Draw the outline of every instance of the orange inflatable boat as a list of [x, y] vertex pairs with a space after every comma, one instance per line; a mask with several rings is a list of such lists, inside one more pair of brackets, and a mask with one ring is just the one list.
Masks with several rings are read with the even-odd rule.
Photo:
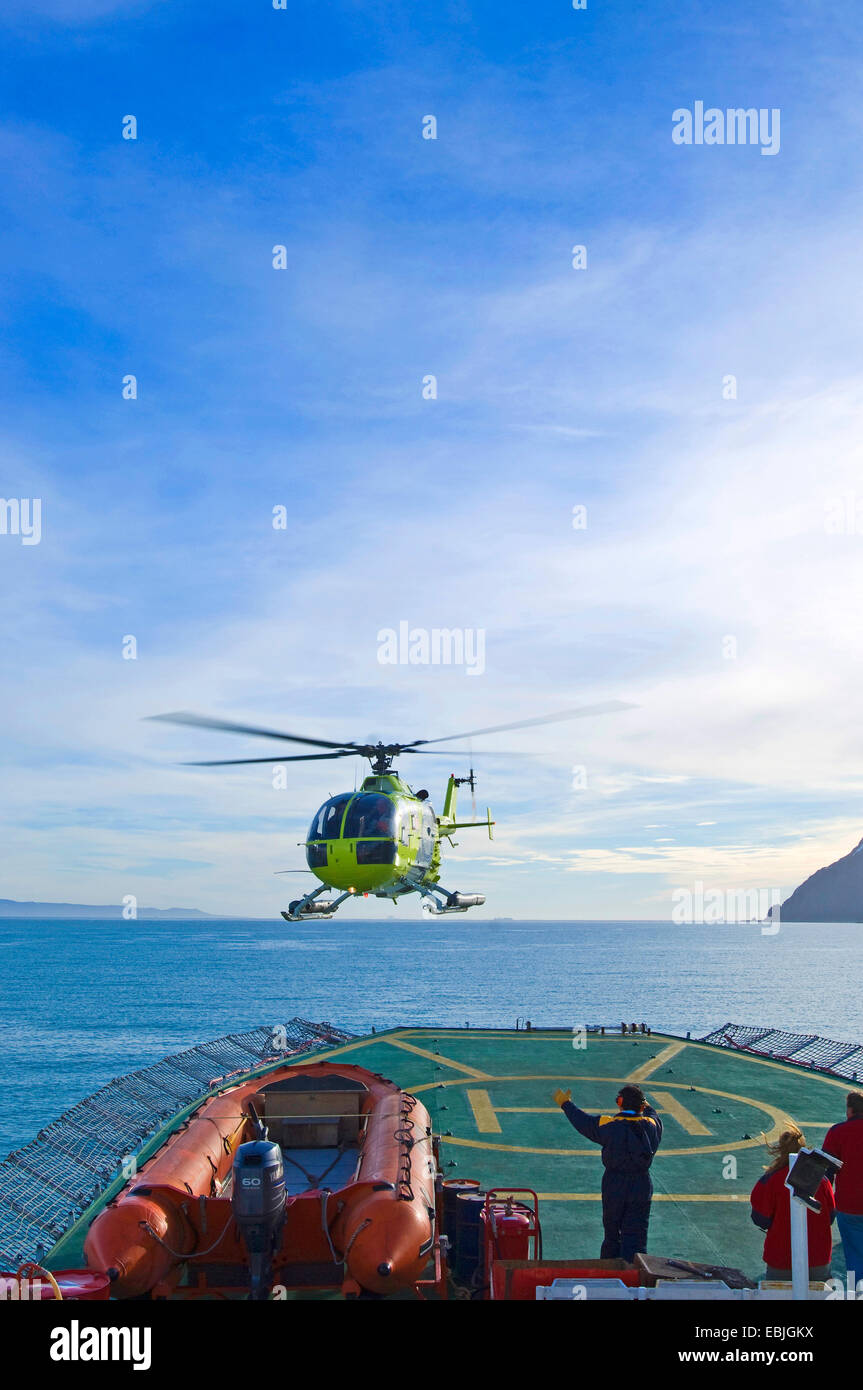
[[318, 1062], [279, 1068], [207, 1099], [92, 1223], [85, 1245], [88, 1267], [109, 1276], [112, 1296], [242, 1294], [265, 1297], [295, 1288], [340, 1286], [346, 1294], [382, 1295], [418, 1284], [435, 1250], [435, 1160], [429, 1116], [421, 1103], [384, 1078], [357, 1066]]

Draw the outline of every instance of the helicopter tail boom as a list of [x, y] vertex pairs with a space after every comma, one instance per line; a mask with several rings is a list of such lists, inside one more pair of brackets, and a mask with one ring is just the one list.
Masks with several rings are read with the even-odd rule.
[[487, 827], [489, 839], [493, 841], [493, 828], [496, 822], [491, 819], [490, 807], [487, 807], [487, 819], [468, 822], [453, 822], [448, 828], [452, 830], [481, 827]]

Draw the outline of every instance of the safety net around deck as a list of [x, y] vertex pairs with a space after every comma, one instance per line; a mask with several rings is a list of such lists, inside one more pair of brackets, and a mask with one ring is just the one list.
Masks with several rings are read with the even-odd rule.
[[345, 1043], [354, 1035], [332, 1025], [295, 1018], [286, 1024], [236, 1033], [189, 1048], [125, 1076], [116, 1078], [48, 1124], [32, 1142], [11, 1153], [0, 1165], [0, 1270], [15, 1271], [24, 1260], [37, 1260], [50, 1250], [104, 1189], [171, 1117], [238, 1073], [248, 1072], [262, 1063]]
[[800, 1034], [778, 1029], [739, 1024], [729, 1022], [704, 1036], [702, 1041], [791, 1063], [814, 1070], [827, 1072], [849, 1080], [852, 1084], [863, 1082], [863, 1045], [856, 1042], [843, 1042], [811, 1034]]

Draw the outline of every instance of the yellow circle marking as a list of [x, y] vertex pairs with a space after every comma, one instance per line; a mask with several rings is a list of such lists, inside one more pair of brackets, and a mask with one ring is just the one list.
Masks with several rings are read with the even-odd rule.
[[[670, 1149], [660, 1146], [656, 1156], [663, 1157], [720, 1153], [753, 1148], [776, 1139], [781, 1131], [793, 1123], [787, 1113], [765, 1101], [756, 1101], [751, 1098], [700, 1086], [690, 1087], [689, 1083], [670, 1083], [663, 1078], [662, 1086], [671, 1089], [677, 1088], [726, 1099], [750, 1106], [768, 1115], [773, 1122], [771, 1129], [756, 1138], [709, 1145]], [[564, 1156], [595, 1156], [597, 1149], [547, 1148], [496, 1143], [447, 1135], [442, 1142], [459, 1146], [496, 1151]], [[489, 1077], [484, 1081], [487, 1087], [499, 1082], [530, 1081], [576, 1082], [598, 1082], [608, 1086], [614, 1078], [589, 1076], [565, 1076], [556, 1074]], [[477, 1085], [474, 1078], [459, 1078], [440, 1082], [428, 1083], [412, 1089], [412, 1094], [442, 1086]]]

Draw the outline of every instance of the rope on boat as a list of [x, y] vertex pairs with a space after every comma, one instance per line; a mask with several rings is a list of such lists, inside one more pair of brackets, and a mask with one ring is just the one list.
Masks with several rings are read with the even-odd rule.
[[327, 1215], [327, 1207], [328, 1197], [332, 1194], [330, 1189], [323, 1189], [321, 1193], [321, 1214], [322, 1230], [326, 1238], [330, 1251], [334, 1265], [341, 1263], [334, 1248], [329, 1229], [329, 1225]]
[[349, 1252], [360, 1233], [366, 1228], [372, 1224], [371, 1218], [366, 1218], [358, 1225], [346, 1247], [344, 1253], [345, 1260]]
[[347, 1146], [340, 1146], [337, 1151], [335, 1156], [329, 1164], [321, 1173], [316, 1175], [307, 1170], [289, 1151], [282, 1150], [283, 1160], [290, 1163], [298, 1169], [307, 1180], [311, 1188], [318, 1188], [323, 1180], [332, 1170], [347, 1151]]
[[179, 1252], [174, 1250], [162, 1239], [149, 1222], [142, 1220], [137, 1224], [174, 1258], [184, 1263], [193, 1257], [200, 1258], [210, 1254], [222, 1241], [231, 1223], [228, 1221], [214, 1243], [209, 1247], [203, 1250], [195, 1249], [188, 1252]]

